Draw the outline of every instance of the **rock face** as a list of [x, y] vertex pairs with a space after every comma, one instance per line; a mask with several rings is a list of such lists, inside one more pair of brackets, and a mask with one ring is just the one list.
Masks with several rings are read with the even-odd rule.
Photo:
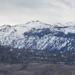
[[38, 21], [35, 21], [29, 22], [25, 24], [15, 25], [16, 26], [6, 25], [0, 26], [0, 45], [4, 46], [8, 46], [21, 49], [21, 48], [25, 49], [36, 50], [43, 50], [48, 51], [57, 50], [62, 52], [69, 51], [74, 51], [75, 49], [75, 26], [71, 24], [72, 25], [65, 24], [67, 25], [58, 24], [54, 25], [50, 25], [45, 23], [43, 23], [37, 20]]

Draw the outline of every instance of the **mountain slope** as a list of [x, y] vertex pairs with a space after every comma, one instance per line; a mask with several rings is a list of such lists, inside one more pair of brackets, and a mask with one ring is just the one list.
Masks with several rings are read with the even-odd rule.
[[67, 51], [75, 50], [75, 40], [74, 42], [75, 38], [75, 27], [74, 25], [70, 26], [69, 24], [69, 27], [66, 23], [65, 27], [63, 24], [63, 26], [56, 24], [58, 25], [51, 25], [44, 23], [41, 22], [37, 20], [38, 21], [35, 21], [29, 22], [25, 24], [15, 25], [16, 26], [5, 25], [0, 27], [0, 45], [7, 46], [5, 45], [10, 46], [16, 48], [20, 48], [21, 50], [21, 48], [25, 49], [34, 50], [44, 50], [49, 51], [54, 50], [58, 50], [62, 52]]

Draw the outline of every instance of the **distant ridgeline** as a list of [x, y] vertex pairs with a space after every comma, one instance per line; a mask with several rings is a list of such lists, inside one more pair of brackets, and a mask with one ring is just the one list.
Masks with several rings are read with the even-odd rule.
[[58, 50], [54, 50], [47, 52], [49, 51], [39, 50], [31, 50], [17, 49], [18, 48], [14, 49], [16, 48], [12, 48], [5, 46], [0, 46], [0, 62], [12, 64], [21, 63], [50, 63], [54, 64], [63, 63], [69, 65], [74, 65], [75, 63], [75, 51], [70, 51], [62, 52]]

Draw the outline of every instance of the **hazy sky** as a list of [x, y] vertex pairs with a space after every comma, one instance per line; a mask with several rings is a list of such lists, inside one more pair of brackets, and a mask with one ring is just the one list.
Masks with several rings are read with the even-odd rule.
[[48, 23], [54, 23], [58, 22], [62, 23], [69, 22], [75, 22], [75, 0], [0, 0], [0, 25], [5, 24], [18, 24], [25, 23], [29, 21], [38, 20]]

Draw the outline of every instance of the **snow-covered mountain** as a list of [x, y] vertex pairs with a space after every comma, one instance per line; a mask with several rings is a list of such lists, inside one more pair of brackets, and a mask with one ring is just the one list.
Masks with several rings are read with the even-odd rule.
[[51, 25], [49, 24], [43, 23], [37, 20], [37, 21], [28, 22], [24, 24], [16, 25], [15, 26], [7, 25], [0, 26], [0, 45], [6, 46], [10, 46], [16, 48], [20, 48], [20, 49], [22, 48], [32, 50], [32, 49], [37, 50], [48, 50], [46, 51], [55, 50], [61, 50], [61, 52], [67, 50], [67, 51], [74, 50], [75, 50], [75, 25], [71, 23], [68, 24], [67, 22], [65, 25], [60, 24], [60, 23], [55, 25]]

